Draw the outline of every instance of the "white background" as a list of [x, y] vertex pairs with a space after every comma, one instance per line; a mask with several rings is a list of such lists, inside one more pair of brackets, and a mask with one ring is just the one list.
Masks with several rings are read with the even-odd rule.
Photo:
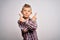
[[30, 4], [32, 7], [32, 9], [33, 15], [36, 11], [37, 13], [37, 22], [38, 26], [37, 31], [38, 39], [41, 40], [60, 40], [60, 17], [59, 19], [60, 15], [60, 0], [0, 0], [0, 40], [22, 40], [21, 32], [17, 22], [19, 18], [19, 15], [18, 15], [21, 10], [23, 5], [26, 3]]

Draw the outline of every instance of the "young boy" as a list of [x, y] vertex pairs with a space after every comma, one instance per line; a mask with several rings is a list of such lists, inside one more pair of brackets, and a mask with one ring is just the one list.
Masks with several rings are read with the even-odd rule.
[[36, 13], [32, 18], [28, 17], [32, 14], [32, 10], [30, 5], [29, 4], [25, 4], [23, 7], [21, 12], [23, 16], [22, 17], [20, 13], [20, 17], [18, 21], [19, 26], [22, 32], [22, 34], [23, 40], [38, 40], [36, 30], [37, 26], [36, 21]]

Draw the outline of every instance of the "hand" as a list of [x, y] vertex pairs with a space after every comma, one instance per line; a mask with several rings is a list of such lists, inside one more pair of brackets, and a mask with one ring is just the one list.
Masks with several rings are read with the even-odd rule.
[[20, 18], [18, 19], [22, 22], [25, 22], [25, 20], [22, 16], [22, 14], [19, 14]]
[[37, 18], [36, 17], [37, 13], [36, 12], [32, 18], [32, 21], [36, 21]]
[[23, 31], [26, 32], [28, 31], [26, 27]]

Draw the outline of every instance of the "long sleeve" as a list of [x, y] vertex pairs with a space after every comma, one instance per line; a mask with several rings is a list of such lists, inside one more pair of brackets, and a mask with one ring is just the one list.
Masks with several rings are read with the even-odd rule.
[[37, 26], [36, 20], [34, 23], [31, 19], [30, 21], [26, 21], [24, 22], [26, 26], [27, 25], [30, 30], [36, 30]]
[[[26, 27], [27, 30], [31, 30], [32, 31], [37, 29], [37, 25], [36, 21], [32, 21], [31, 19], [29, 20], [28, 20], [24, 22], [22, 22], [18, 21], [19, 26], [23, 31]], [[25, 26], [25, 27], [24, 28], [24, 26]]]
[[27, 32], [28, 30], [25, 26], [24, 28], [25, 24], [24, 23], [19, 20], [18, 19], [18, 24], [20, 28], [23, 32]]
[[[22, 31], [23, 40], [38, 40], [36, 31], [35, 31], [37, 27], [37, 25], [36, 21], [34, 22], [31, 20], [27, 20], [23, 22], [22, 23], [19, 19], [18, 22], [19, 26]], [[26, 29], [28, 31], [23, 31]]]

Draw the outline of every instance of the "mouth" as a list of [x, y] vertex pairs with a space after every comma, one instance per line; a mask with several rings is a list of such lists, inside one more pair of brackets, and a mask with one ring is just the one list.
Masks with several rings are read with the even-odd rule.
[[29, 16], [27, 14], [24, 16]]
[[23, 16], [24, 19], [27, 19], [29, 17]]

